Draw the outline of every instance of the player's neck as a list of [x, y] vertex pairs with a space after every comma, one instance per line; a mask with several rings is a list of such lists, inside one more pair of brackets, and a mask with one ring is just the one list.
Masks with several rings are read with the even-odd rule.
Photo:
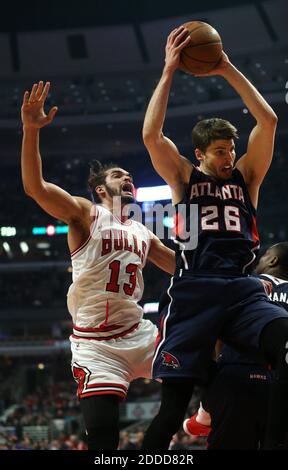
[[128, 214], [129, 213], [128, 209], [128, 205], [126, 204], [117, 205], [113, 204], [113, 201], [102, 201], [102, 206], [108, 210], [117, 218], [123, 223], [124, 223], [129, 219]]
[[206, 175], [211, 177], [213, 178], [217, 178], [217, 174], [216, 176], [213, 171], [211, 171], [202, 161], [199, 166], [200, 171]]
[[287, 281], [288, 281], [288, 273], [278, 268], [272, 269], [274, 268], [270, 268], [265, 274], [268, 274], [279, 279], [281, 279]]

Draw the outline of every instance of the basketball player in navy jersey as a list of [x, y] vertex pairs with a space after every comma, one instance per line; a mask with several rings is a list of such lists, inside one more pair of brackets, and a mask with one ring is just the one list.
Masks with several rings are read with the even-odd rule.
[[163, 319], [160, 338], [155, 354], [153, 365], [153, 377], [162, 379], [162, 401], [159, 413], [152, 422], [144, 439], [143, 448], [151, 450], [167, 449], [172, 437], [180, 428], [196, 382], [208, 381], [211, 368], [211, 358], [217, 337], [234, 346], [240, 345], [253, 351], [260, 349], [267, 360], [275, 367], [280, 378], [271, 398], [266, 439], [266, 448], [282, 447], [288, 424], [288, 365], [286, 361], [288, 334], [288, 316], [284, 309], [269, 302], [260, 280], [247, 277], [260, 245], [256, 225], [256, 211], [260, 186], [270, 165], [272, 158], [277, 118], [272, 109], [251, 83], [232, 65], [225, 53], [215, 69], [207, 75], [220, 75], [235, 89], [256, 121], [255, 126], [250, 134], [246, 153], [235, 163], [235, 140], [237, 136], [236, 128], [230, 122], [217, 118], [201, 120], [193, 129], [192, 137], [199, 166], [195, 167], [188, 159], [180, 154], [175, 144], [162, 133], [173, 76], [178, 66], [181, 49], [189, 43], [188, 32], [184, 27], [179, 27], [168, 35], [163, 73], [150, 101], [144, 121], [143, 138], [155, 169], [171, 188], [173, 204], [177, 207], [180, 203], [187, 208], [186, 226], [189, 226], [189, 209], [191, 204], [198, 204], [198, 246], [194, 249], [189, 249], [189, 243], [179, 234], [176, 247], [176, 270], [168, 291], [170, 302], [167, 313]]
[[117, 449], [119, 438], [119, 399], [125, 398], [131, 381], [139, 377], [150, 377], [157, 329], [150, 321], [143, 319], [143, 310], [138, 304], [143, 292], [142, 270], [147, 259], [172, 274], [175, 269], [175, 253], [167, 247], [141, 223], [131, 219], [121, 209], [117, 215], [114, 209], [114, 197], [118, 196], [119, 210], [134, 201], [134, 189], [132, 177], [127, 171], [117, 165], [102, 166], [100, 162], [95, 161], [90, 169], [89, 184], [95, 204], [83, 197], [76, 197], [44, 179], [39, 144], [40, 129], [52, 122], [57, 111], [56, 106], [45, 115], [44, 106], [49, 90], [49, 81], [44, 85], [42, 81], [32, 87], [31, 92], [25, 91], [22, 108], [23, 136], [21, 165], [24, 190], [31, 197], [49, 214], [69, 225], [68, 244], [71, 254], [73, 273], [73, 282], [68, 291], [68, 308], [73, 320], [73, 333], [70, 337], [72, 353], [72, 367], [73, 375], [78, 384], [77, 392], [86, 427], [89, 450]]
[[[220, 353], [217, 364], [218, 372], [205, 395], [205, 402], [194, 416], [184, 421], [183, 428], [189, 435], [208, 435], [208, 449], [257, 449], [262, 448], [265, 434], [270, 387], [274, 387], [275, 375], [259, 355], [248, 354], [224, 345]], [[271, 301], [276, 302], [288, 312], [288, 241], [271, 246], [260, 259], [255, 271], [263, 281], [269, 281], [271, 288], [268, 294]]]

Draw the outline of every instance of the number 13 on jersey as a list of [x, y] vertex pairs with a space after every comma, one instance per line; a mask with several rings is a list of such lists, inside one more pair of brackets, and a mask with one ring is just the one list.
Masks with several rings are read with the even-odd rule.
[[138, 266], [132, 263], [128, 264], [125, 271], [128, 275], [127, 278], [128, 282], [123, 284], [123, 287], [119, 283], [119, 278], [121, 263], [119, 260], [114, 260], [109, 264], [109, 268], [111, 272], [110, 281], [106, 285], [106, 291], [118, 293], [121, 287], [126, 295], [132, 296], [136, 287], [137, 279], [137, 272]]

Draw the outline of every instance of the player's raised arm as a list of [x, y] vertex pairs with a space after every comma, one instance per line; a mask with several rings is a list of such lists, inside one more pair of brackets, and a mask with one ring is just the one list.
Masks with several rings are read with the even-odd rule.
[[249, 137], [248, 145], [246, 154], [237, 162], [236, 166], [241, 172], [249, 189], [251, 199], [255, 206], [257, 205], [258, 193], [259, 188], [268, 170], [272, 160], [274, 145], [275, 132], [277, 124], [277, 117], [273, 110], [254, 86], [249, 81], [229, 60], [227, 56], [223, 53], [222, 62], [207, 75], [219, 74], [225, 78], [240, 96], [250, 112], [257, 122]]
[[50, 83], [48, 82], [44, 85], [41, 80], [38, 84], [34, 84], [30, 93], [27, 90], [24, 95], [21, 111], [21, 115], [23, 124], [23, 135], [21, 161], [22, 180], [25, 192], [32, 198], [48, 213], [54, 217], [67, 223], [80, 219], [83, 215], [83, 211], [88, 210], [92, 203], [82, 198], [75, 198], [59, 187], [51, 183], [45, 181], [42, 174], [42, 164], [39, 146], [39, 137], [40, 129], [52, 122], [57, 111], [57, 107], [53, 107], [46, 116], [44, 106], [49, 91]]
[[187, 45], [190, 40], [189, 35], [186, 39], [187, 31], [184, 27], [180, 27], [171, 32], [167, 39], [165, 60], [165, 64], [161, 78], [154, 92], [147, 109], [144, 122], [143, 131], [143, 137], [144, 143], [150, 155], [154, 167], [158, 173], [172, 188], [186, 182], [189, 178], [192, 168], [192, 164], [185, 157], [181, 156], [175, 144], [163, 134], [163, 126], [167, 108], [168, 100], [174, 73], [179, 64], [180, 51]]

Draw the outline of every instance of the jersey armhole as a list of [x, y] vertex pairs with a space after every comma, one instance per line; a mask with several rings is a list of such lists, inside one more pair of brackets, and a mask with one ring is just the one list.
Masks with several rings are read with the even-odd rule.
[[90, 216], [94, 219], [92, 223], [90, 225], [90, 233], [89, 237], [85, 240], [85, 242], [80, 245], [77, 249], [70, 253], [71, 258], [74, 258], [76, 254], [78, 254], [89, 242], [93, 236], [93, 234], [97, 224], [99, 216], [99, 209], [96, 204], [93, 204], [92, 208], [91, 209]]

